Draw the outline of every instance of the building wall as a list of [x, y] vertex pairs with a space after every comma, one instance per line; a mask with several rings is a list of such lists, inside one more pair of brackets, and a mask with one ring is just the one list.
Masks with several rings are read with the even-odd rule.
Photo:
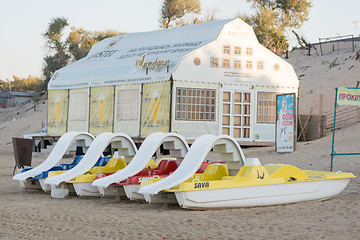
[[26, 104], [24, 103], [29, 103], [32, 99], [32, 97], [18, 96], [14, 96], [12, 97], [13, 99], [13, 103], [15, 106], [17, 105]]
[[[176, 67], [173, 75], [174, 81], [187, 81], [190, 86], [193, 82], [204, 83], [221, 82], [219, 90], [219, 95], [218, 104], [219, 112], [217, 119], [218, 126], [212, 129], [217, 129], [216, 134], [229, 134], [241, 141], [252, 141], [271, 142], [275, 141], [275, 122], [264, 123], [258, 120], [258, 92], [270, 93], [273, 97], [276, 93], [297, 93], [299, 84], [298, 79], [291, 65], [259, 44], [251, 27], [243, 22], [239, 21], [234, 21], [226, 24], [217, 40], [183, 57]], [[233, 96], [250, 96], [250, 115], [244, 113], [247, 103], [223, 102], [223, 93]], [[231, 113], [225, 113], [223, 107], [227, 107], [231, 104]], [[241, 108], [241, 112], [236, 113], [234, 107]], [[250, 129], [248, 130], [248, 121], [250, 118]], [[208, 128], [202, 133], [209, 133]], [[231, 126], [227, 127], [227, 120]]]
[[[258, 105], [260, 100], [259, 98], [260, 98], [259, 94], [270, 94], [277, 95], [275, 94], [295, 93], [296, 99], [298, 95], [298, 93], [297, 89], [290, 87], [275, 88], [267, 87], [261, 87], [259, 86], [254, 88], [254, 105], [253, 109], [254, 113], [253, 132], [254, 140], [257, 141], [271, 141], [271, 142], [275, 140], [275, 129], [276, 115], [276, 111], [274, 118], [275, 122], [261, 122], [260, 115], [259, 117], [260, 110], [260, 106]], [[297, 116], [297, 109], [295, 109], [295, 113]], [[276, 106], [274, 106], [275, 108], [276, 110]]]

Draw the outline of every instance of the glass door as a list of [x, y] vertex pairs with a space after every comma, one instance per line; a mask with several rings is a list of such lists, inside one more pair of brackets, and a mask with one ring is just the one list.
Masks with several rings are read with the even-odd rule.
[[250, 93], [232, 90], [223, 90], [223, 101], [222, 105], [223, 109], [222, 114], [222, 134], [228, 135], [232, 136], [237, 139], [250, 139], [250, 124], [251, 120], [250, 111]]

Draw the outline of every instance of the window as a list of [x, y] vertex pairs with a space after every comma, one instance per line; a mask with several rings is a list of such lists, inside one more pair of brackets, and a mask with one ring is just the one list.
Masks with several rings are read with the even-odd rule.
[[251, 70], [252, 68], [252, 61], [246, 61], [246, 69], [247, 69]]
[[241, 47], [235, 47], [234, 50], [234, 54], [237, 55], [241, 55]]
[[70, 90], [70, 98], [71, 100], [70, 105], [71, 107], [70, 116], [69, 116], [71, 121], [86, 121], [88, 116], [88, 108], [87, 106], [89, 105], [88, 101], [89, 97], [89, 93], [87, 92], [73, 92], [73, 94]]
[[257, 102], [258, 100], [257, 107], [257, 122], [260, 123], [275, 123], [276, 119], [276, 93], [262, 92], [258, 92], [258, 97]]
[[215, 121], [215, 113], [216, 93], [216, 89], [207, 89], [185, 88], [177, 88], [176, 93], [176, 120], [188, 120], [211, 121]]
[[234, 69], [241, 69], [241, 61], [239, 60], [234, 60]]
[[253, 56], [253, 48], [246, 48], [246, 56]]
[[224, 46], [223, 49], [223, 54], [230, 55], [230, 46]]
[[138, 118], [139, 97], [139, 90], [137, 89], [131, 89], [129, 90], [118, 90], [117, 93], [117, 97], [116, 102], [117, 100], [117, 106], [116, 119], [117, 121], [126, 120], [137, 120]]
[[264, 70], [264, 62], [262, 61], [258, 61], [257, 64], [257, 70]]
[[222, 64], [223, 62], [222, 67], [225, 68], [230, 68], [230, 59], [223, 59]]
[[215, 57], [211, 57], [210, 60], [210, 66], [213, 67], [219, 67], [219, 58]]

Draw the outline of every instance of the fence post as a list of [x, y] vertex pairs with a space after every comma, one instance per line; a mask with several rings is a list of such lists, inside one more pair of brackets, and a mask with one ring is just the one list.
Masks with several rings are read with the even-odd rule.
[[335, 94], [334, 111], [333, 126], [332, 143], [331, 160], [331, 165], [330, 169], [331, 173], [333, 169], [333, 164], [334, 150], [334, 146], [335, 130], [336, 114], [337, 106], [338, 108], [337, 103], [337, 96], [338, 88], [335, 88]]

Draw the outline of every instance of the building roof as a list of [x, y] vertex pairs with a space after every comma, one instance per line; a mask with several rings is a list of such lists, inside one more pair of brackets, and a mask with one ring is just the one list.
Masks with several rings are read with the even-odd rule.
[[10, 91], [0, 91], [0, 97], [3, 98], [10, 98], [11, 96], [9, 92]]
[[48, 89], [64, 89], [133, 83], [135, 81], [139, 83], [144, 82], [152, 82], [169, 80], [174, 69], [180, 58], [191, 52], [216, 40], [225, 24], [235, 19], [226, 19], [228, 20], [211, 21], [187, 26], [148, 32], [129, 33], [119, 36], [108, 38], [94, 45], [86, 57], [63, 68], [55, 72], [48, 85]]
[[10, 98], [14, 96], [15, 97], [32, 97], [37, 94], [37, 92], [33, 92], [17, 91], [0, 91], [0, 97], [6, 98]]
[[22, 97], [32, 97], [37, 94], [37, 92], [33, 92], [21, 91], [12, 91], [10, 92], [11, 96]]

